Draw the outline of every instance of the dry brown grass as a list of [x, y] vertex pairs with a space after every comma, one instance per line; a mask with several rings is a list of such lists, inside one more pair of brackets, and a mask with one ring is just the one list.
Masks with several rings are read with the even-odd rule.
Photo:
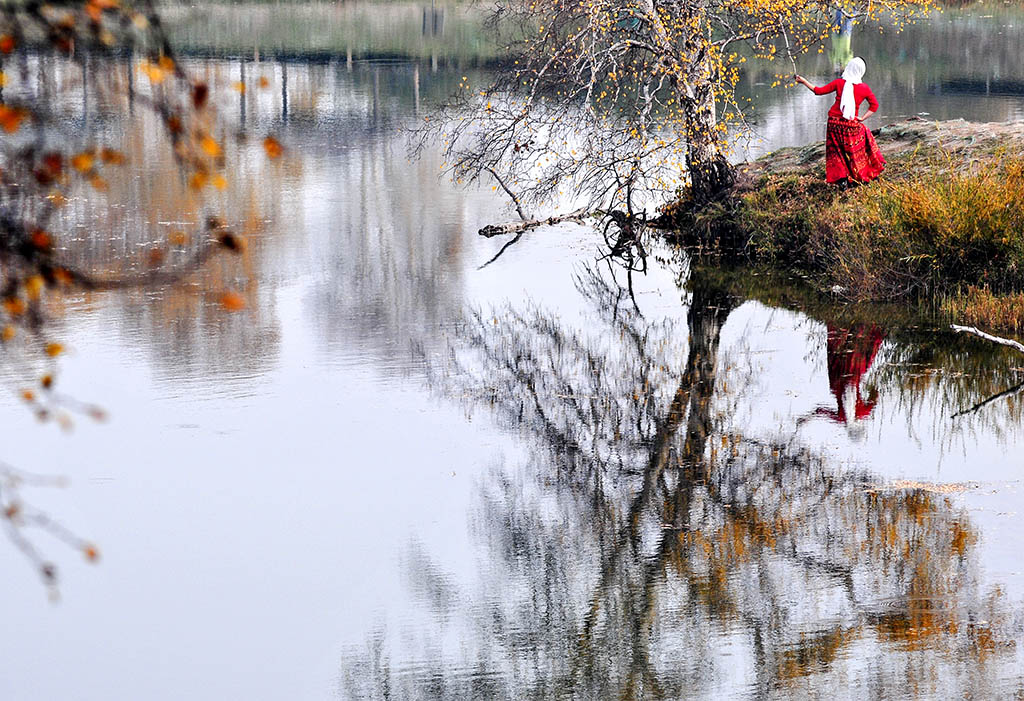
[[912, 152], [893, 159], [883, 179], [842, 193], [824, 184], [818, 172], [763, 176], [729, 214], [731, 226], [746, 235], [746, 251], [751, 257], [788, 264], [813, 277], [823, 287], [841, 286], [844, 296], [854, 300], [877, 300], [938, 298], [975, 285], [1002, 294], [1024, 290], [1024, 158], [995, 151], [965, 156], [933, 150]]
[[994, 294], [988, 288], [969, 286], [966, 291], [951, 296], [942, 301], [941, 310], [958, 323], [994, 330], [1008, 331], [1018, 335], [1024, 330], [1024, 293]]

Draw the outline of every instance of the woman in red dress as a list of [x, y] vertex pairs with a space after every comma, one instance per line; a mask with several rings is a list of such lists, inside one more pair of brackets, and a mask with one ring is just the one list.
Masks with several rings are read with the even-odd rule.
[[[879, 176], [884, 168], [885, 161], [872, 134], [862, 122], [877, 111], [878, 103], [868, 85], [862, 82], [866, 67], [863, 59], [856, 57], [848, 63], [841, 77], [822, 87], [816, 87], [799, 75], [795, 76], [796, 81], [819, 95], [836, 93], [835, 101], [829, 111], [826, 135], [826, 181], [846, 188], [850, 181], [865, 183]], [[862, 117], [858, 116], [859, 107], [865, 99], [868, 103], [868, 110]]]

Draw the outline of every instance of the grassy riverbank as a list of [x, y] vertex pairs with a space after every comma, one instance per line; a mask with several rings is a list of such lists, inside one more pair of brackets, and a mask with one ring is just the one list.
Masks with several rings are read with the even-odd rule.
[[880, 128], [877, 138], [889, 164], [880, 180], [842, 193], [824, 182], [823, 145], [781, 150], [742, 167], [734, 198], [727, 205], [675, 216], [679, 240], [700, 247], [717, 246], [722, 252], [788, 268], [805, 276], [817, 287], [849, 301], [903, 300], [938, 303], [962, 321], [1013, 330], [1024, 329], [1024, 294], [1024, 267], [1024, 124], [972, 124], [961, 121], [930, 123], [917, 120]]

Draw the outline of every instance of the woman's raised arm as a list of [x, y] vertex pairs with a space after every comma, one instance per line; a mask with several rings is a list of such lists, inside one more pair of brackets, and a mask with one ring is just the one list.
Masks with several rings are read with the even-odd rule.
[[794, 78], [796, 82], [801, 84], [813, 92], [818, 95], [824, 95], [836, 91], [838, 81], [834, 80], [823, 87], [817, 87], [813, 85], [802, 76], [800, 75], [795, 75]]

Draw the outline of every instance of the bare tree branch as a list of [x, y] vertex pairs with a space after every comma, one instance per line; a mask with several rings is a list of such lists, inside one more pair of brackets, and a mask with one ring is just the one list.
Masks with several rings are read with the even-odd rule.
[[519, 199], [508, 186], [493, 168], [489, 167], [485, 167], [484, 170], [491, 174], [506, 193], [510, 197], [521, 220], [525, 222], [528, 219], [523, 210]]
[[955, 332], [972, 334], [988, 341], [1009, 347], [1024, 353], [1024, 345], [1014, 340], [991, 335], [980, 330], [974, 327], [963, 326], [952, 324], [950, 328]]

